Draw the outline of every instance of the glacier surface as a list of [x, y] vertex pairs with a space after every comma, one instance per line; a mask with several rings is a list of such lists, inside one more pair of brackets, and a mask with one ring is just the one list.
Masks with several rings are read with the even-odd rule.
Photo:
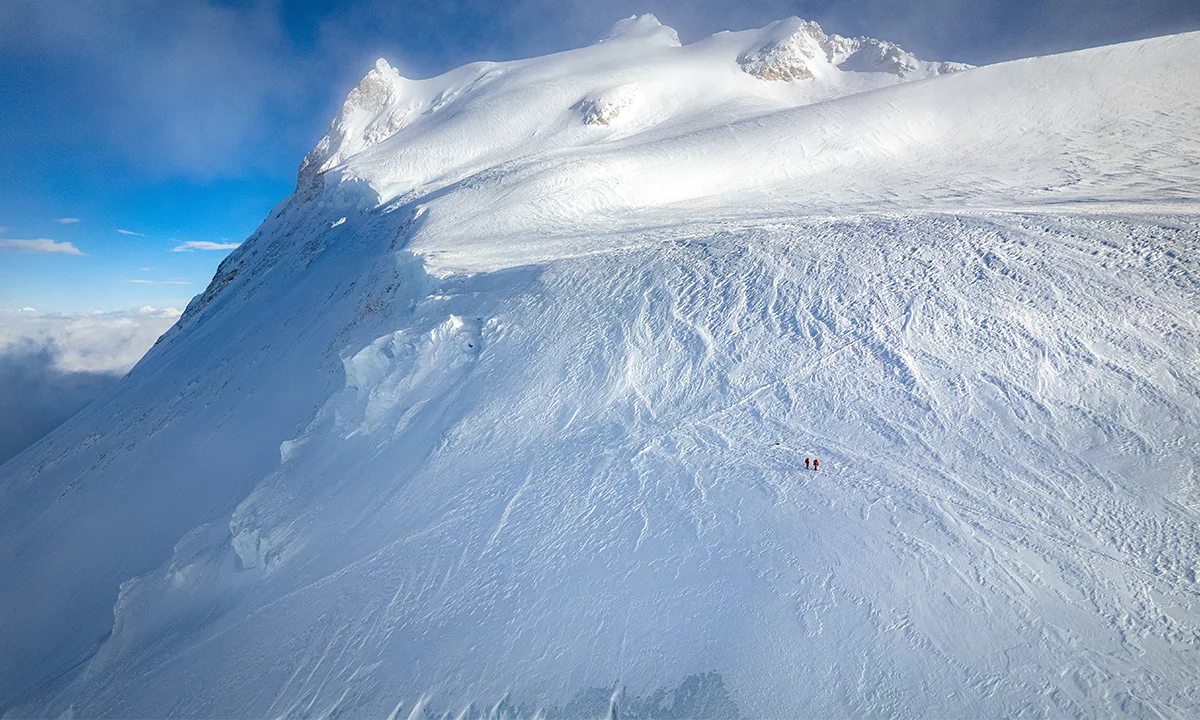
[[797, 19], [684, 45], [650, 15], [623, 20], [597, 45], [536, 59], [469, 65], [428, 80], [409, 80], [380, 60], [300, 167], [297, 188], [221, 266], [209, 287], [115, 390], [0, 469], [0, 710], [13, 717], [437, 717], [1154, 716], [1195, 717], [1200, 626], [1200, 314], [1200, 32], [978, 68], [921, 60], [885, 41], [841, 38]]

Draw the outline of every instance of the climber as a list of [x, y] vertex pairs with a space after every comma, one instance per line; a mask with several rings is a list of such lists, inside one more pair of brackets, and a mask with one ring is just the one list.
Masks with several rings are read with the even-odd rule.
[[818, 469], [819, 464], [819, 460], [814, 458], [813, 460], [813, 464], [812, 468], [814, 471]]
[[806, 457], [804, 461], [805, 462], [806, 470], [810, 468], [810, 459]]

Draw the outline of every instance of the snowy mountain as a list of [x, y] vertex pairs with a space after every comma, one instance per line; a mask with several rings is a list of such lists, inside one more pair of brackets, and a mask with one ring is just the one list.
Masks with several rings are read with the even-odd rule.
[[118, 388], [0, 469], [0, 708], [10, 716], [125, 717], [426, 716], [667, 717], [1196, 715], [1200, 536], [1200, 265], [1200, 32], [978, 68], [921, 61], [886, 41], [839, 38], [798, 19], [681, 46], [674, 31], [645, 16], [622, 21], [597, 45], [538, 59], [469, 65], [428, 80], [408, 80], [380, 60], [300, 167], [296, 192], [277, 207]]

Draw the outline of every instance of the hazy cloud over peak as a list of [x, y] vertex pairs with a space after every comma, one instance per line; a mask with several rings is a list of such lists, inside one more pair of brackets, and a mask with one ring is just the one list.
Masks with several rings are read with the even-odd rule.
[[[234, 171], [255, 159], [248, 142], [268, 135], [263, 111], [284, 102], [298, 75], [287, 66], [293, 55], [280, 30], [276, 2], [240, 4], [209, 2], [179, 2], [38, 0], [34, 2], [0, 2], [0, 54], [37, 69], [40, 76], [55, 83], [55, 97], [44, 100], [32, 93], [25, 98], [48, 122], [41, 132], [67, 131], [66, 142], [101, 136], [117, 151], [149, 167], [203, 176]], [[75, 114], [89, 118], [86, 124], [74, 121]]]

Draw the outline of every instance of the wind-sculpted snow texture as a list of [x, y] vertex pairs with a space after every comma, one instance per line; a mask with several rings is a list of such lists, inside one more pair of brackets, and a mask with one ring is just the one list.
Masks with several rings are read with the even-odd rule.
[[210, 717], [796, 717], [1197, 716], [1200, 625], [1200, 455], [1200, 165], [1200, 33], [963, 71], [913, 84], [886, 68], [867, 73], [824, 58], [811, 79], [761, 79], [738, 63], [810, 26], [795, 20], [680, 46], [674, 32], [646, 16], [625, 21], [594, 47], [524, 62], [473, 65], [419, 82], [377, 65], [301, 170], [297, 192], [278, 207], [119, 388], [0, 469], [0, 706], [13, 716]]

